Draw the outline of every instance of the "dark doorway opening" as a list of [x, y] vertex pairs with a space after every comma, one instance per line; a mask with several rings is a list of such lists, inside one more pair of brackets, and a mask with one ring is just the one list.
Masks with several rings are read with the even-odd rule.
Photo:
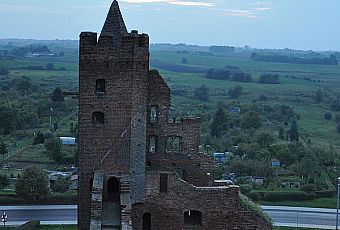
[[184, 226], [186, 227], [190, 227], [201, 226], [202, 224], [202, 212], [193, 210], [190, 210], [184, 213]]
[[119, 202], [120, 200], [120, 182], [118, 178], [113, 177], [109, 179], [107, 183], [107, 201], [112, 202]]
[[149, 213], [144, 213], [143, 218], [143, 230], [151, 230], [151, 214]]

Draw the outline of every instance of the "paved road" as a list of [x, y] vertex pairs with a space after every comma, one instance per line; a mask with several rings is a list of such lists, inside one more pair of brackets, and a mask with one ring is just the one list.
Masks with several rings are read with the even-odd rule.
[[[336, 209], [325, 209], [307, 208], [295, 207], [273, 206], [262, 206], [263, 210], [271, 217], [275, 225], [280, 226], [307, 227], [311, 227], [323, 229], [335, 229]], [[18, 225], [30, 220], [41, 220], [41, 224], [76, 224], [77, 216], [77, 206], [73, 205], [48, 205], [46, 206], [0, 206], [0, 211], [1, 213], [5, 211], [8, 216], [8, 225]]]
[[315, 228], [324, 229], [335, 229], [336, 217], [336, 210], [334, 209], [305, 208], [301, 207], [296, 207], [274, 206], [262, 206], [262, 209], [271, 217], [273, 221], [276, 226], [301, 227]]

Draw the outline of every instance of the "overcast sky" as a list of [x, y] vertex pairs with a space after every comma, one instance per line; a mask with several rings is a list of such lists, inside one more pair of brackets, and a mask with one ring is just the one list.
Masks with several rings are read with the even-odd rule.
[[[225, 45], [242, 46], [247, 45], [260, 48], [284, 48], [326, 50], [340, 50], [340, 0], [197, 0], [119, 0], [120, 5], [128, 30], [137, 29], [141, 32], [148, 33], [152, 43], [182, 43], [202, 45]], [[112, 0], [0, 0], [0, 38], [66, 39], [77, 39], [81, 31], [93, 31], [100, 32]]]

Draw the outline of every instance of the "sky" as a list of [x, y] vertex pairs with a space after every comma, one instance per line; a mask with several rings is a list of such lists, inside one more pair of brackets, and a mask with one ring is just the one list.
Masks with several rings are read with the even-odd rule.
[[[136, 29], [141, 33], [148, 33], [152, 43], [181, 43], [201, 45], [215, 45], [242, 46], [247, 45], [258, 48], [287, 48], [307, 50], [340, 50], [340, 0], [196, 0], [120, 0], [119, 2], [128, 30]], [[60, 39], [78, 39], [80, 31], [91, 31], [100, 33], [112, 0], [0, 0], [0, 38]]]

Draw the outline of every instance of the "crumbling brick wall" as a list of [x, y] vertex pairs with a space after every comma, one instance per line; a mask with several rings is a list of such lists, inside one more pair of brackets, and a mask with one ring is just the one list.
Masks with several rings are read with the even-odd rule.
[[[249, 229], [268, 230], [272, 227], [255, 215], [244, 208], [240, 202], [238, 196], [239, 190], [239, 186], [219, 187], [196, 187], [187, 183], [181, 179], [174, 173], [161, 171], [157, 172], [148, 172], [146, 182], [147, 186], [146, 193], [147, 198], [145, 204], [137, 204], [133, 206], [133, 212], [132, 216], [133, 224], [135, 230], [142, 230], [143, 222], [143, 215], [147, 213], [151, 214], [151, 229], [173, 230], [192, 229], [208, 230], [209, 229], [220, 230]], [[203, 214], [200, 226], [186, 226], [184, 222], [184, 213], [190, 211], [199, 211]], [[168, 178], [167, 193], [160, 192], [160, 173], [168, 173]]]

